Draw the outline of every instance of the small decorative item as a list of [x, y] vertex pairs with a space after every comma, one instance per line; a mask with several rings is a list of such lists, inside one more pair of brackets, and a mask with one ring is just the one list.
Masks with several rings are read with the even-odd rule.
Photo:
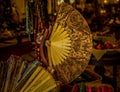
[[69, 83], [72, 81], [82, 73], [88, 64], [88, 63], [90, 59], [92, 47], [92, 36], [89, 27], [87, 23], [81, 14], [75, 9], [70, 5], [67, 4], [63, 2], [59, 5], [59, 9], [55, 23], [53, 27], [53, 29], [50, 36], [46, 41], [45, 39], [45, 45], [47, 48], [47, 55], [46, 60], [42, 55], [42, 60], [48, 61], [48, 64], [44, 64], [50, 69], [55, 70], [57, 79], [65, 83]]

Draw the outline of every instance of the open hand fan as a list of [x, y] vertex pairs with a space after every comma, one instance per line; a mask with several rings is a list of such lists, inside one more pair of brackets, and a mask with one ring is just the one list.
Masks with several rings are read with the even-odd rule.
[[0, 62], [0, 92], [58, 92], [58, 82], [55, 81], [53, 77], [46, 69], [41, 66], [40, 67], [40, 62], [38, 61], [34, 61], [31, 63], [27, 63], [26, 61], [22, 61], [22, 59], [17, 56], [12, 55], [8, 60], [8, 62]]
[[89, 27], [87, 23], [81, 14], [75, 9], [72, 6], [65, 3], [61, 3], [59, 9], [55, 23], [51, 34], [48, 40], [46, 40], [45, 44], [47, 48], [48, 56], [49, 67], [51, 67], [56, 71], [56, 75], [58, 79], [64, 83], [69, 83], [72, 81], [82, 73], [88, 64], [88, 63], [90, 59], [92, 47], [92, 38], [91, 33]]
[[41, 66], [37, 67], [37, 68], [31, 76], [27, 81], [20, 91], [21, 92], [48, 92], [56, 88], [57, 86], [57, 84], [51, 74], [42, 67]]

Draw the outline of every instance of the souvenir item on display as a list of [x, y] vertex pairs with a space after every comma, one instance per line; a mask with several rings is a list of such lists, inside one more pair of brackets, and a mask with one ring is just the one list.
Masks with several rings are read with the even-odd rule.
[[50, 92], [48, 91], [53, 92], [58, 92], [57, 86], [58, 88], [58, 82], [55, 81], [53, 77], [44, 67], [40, 66], [40, 62], [38, 61], [34, 61], [30, 63], [26, 62], [28, 61], [23, 61], [22, 58], [17, 56], [11, 55], [9, 59], [7, 60], [9, 61], [1, 62], [0, 63], [0, 92]]
[[[30, 41], [34, 44], [35, 48], [34, 46], [35, 52], [35, 59], [39, 61], [41, 61], [40, 54], [40, 46], [42, 46], [41, 43], [43, 41], [41, 41], [43, 37], [43, 35], [47, 29], [49, 27], [47, 27], [49, 23], [47, 20], [48, 16], [47, 16], [46, 12], [47, 11], [45, 7], [46, 3], [44, 3], [48, 0], [45, 1], [39, 0], [26, 0], [26, 34], [27, 32], [30, 38]], [[46, 19], [46, 15], [47, 17]]]
[[[88, 25], [83, 16], [75, 9], [70, 5], [67, 4], [63, 2], [59, 5], [59, 9], [56, 20], [54, 24], [53, 29], [50, 36], [46, 41], [45, 39], [45, 45], [47, 48], [47, 55], [48, 53], [46, 60], [47, 58], [48, 59], [48, 69], [53, 70], [54, 70], [56, 74], [56, 78], [66, 84], [67, 83], [69, 83], [79, 76], [85, 69], [90, 59], [92, 47], [92, 36]], [[40, 57], [43, 59], [44, 60], [44, 57]], [[46, 62], [47, 60], [45, 61]]]
[[20, 91], [21, 92], [48, 92], [56, 88], [57, 86], [57, 84], [51, 74], [46, 70], [44, 69], [46, 68], [44, 68], [40, 66], [38, 67], [37, 68], [28, 80]]
[[[80, 83], [73, 85], [72, 90], [71, 92], [114, 92], [113, 87], [111, 85], [107, 84], [101, 84], [97, 83], [99, 84], [95, 84], [85, 85], [87, 84], [80, 82], [82, 83]], [[67, 92], [67, 91], [66, 90], [66, 92]]]
[[17, 56], [13, 55], [11, 55], [8, 59], [7, 61], [1, 62], [0, 61], [0, 65], [2, 65], [4, 66], [0, 66], [1, 67], [0, 71], [2, 74], [0, 76], [0, 81], [1, 87], [0, 88], [0, 92], [12, 92], [12, 91], [16, 84], [19, 80], [26, 69], [27, 67], [27, 62], [25, 61], [21, 61], [21, 58]]
[[28, 67], [21, 78], [16, 84], [13, 90], [13, 92], [15, 92], [21, 89], [23, 86], [31, 76], [36, 69], [40, 64], [40, 62], [38, 61], [33, 61], [33, 63], [28, 64]]

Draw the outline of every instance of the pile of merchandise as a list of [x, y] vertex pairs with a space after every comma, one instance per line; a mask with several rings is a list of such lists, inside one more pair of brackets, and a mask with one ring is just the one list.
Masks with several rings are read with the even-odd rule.
[[8, 59], [9, 60], [2, 62], [1, 60], [0, 65], [0, 92], [64, 92], [62, 91], [67, 92], [114, 92], [112, 86], [108, 84], [102, 84], [101, 82], [102, 78], [101, 76], [94, 72], [92, 72], [86, 69], [82, 74], [70, 83], [66, 85], [61, 85], [61, 82], [56, 80], [54, 77], [46, 68], [42, 67], [40, 62], [38, 61], [29, 62], [24, 60], [20, 57], [15, 55], [11, 55]]
[[55, 91], [53, 92], [59, 92], [55, 90], [57, 90], [57, 83], [54, 79], [52, 75], [43, 67], [41, 66], [39, 61], [34, 61], [31, 63], [26, 62], [28, 61], [23, 61], [21, 57], [13, 55], [11, 55], [9, 59], [5, 62], [0, 62], [0, 92], [47, 92], [51, 91], [51, 92]]

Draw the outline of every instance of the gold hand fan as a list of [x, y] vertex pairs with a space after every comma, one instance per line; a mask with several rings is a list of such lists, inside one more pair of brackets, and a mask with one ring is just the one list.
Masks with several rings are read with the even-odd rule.
[[72, 6], [65, 3], [61, 3], [63, 4], [60, 4], [59, 11], [51, 34], [48, 40], [46, 40], [45, 44], [47, 48], [48, 56], [49, 67], [51, 67], [56, 71], [56, 75], [58, 79], [64, 83], [69, 83], [72, 81], [82, 73], [88, 64], [88, 63], [90, 59], [92, 47], [92, 38], [91, 33], [89, 27], [87, 23], [81, 14], [75, 9]]
[[27, 81], [20, 91], [21, 92], [47, 92], [51, 91], [52, 92], [53, 89], [54, 91], [57, 86], [57, 84], [54, 79], [49, 72], [44, 69], [43, 67], [39, 66], [37, 68], [31, 76]]

